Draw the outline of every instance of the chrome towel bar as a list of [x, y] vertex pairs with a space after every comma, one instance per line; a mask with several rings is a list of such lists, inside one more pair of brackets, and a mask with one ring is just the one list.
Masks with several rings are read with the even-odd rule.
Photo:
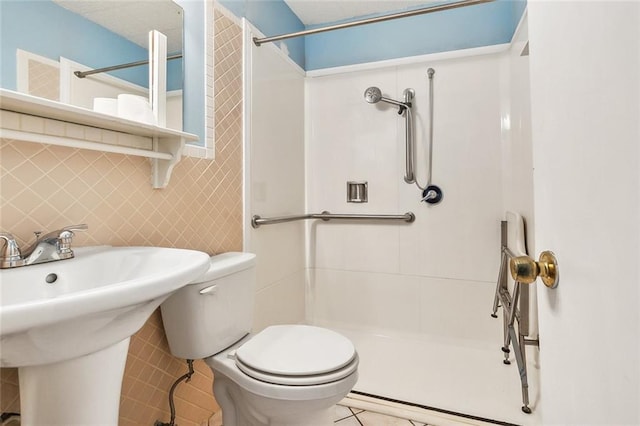
[[415, 216], [411, 211], [404, 214], [396, 215], [364, 214], [333, 214], [327, 211], [323, 211], [322, 213], [315, 214], [295, 215], [267, 218], [263, 218], [258, 215], [253, 215], [251, 222], [253, 228], [257, 228], [262, 225], [264, 225], [310, 219], [320, 219], [327, 221], [332, 219], [345, 220], [383, 220], [402, 221], [410, 223], [415, 221]]

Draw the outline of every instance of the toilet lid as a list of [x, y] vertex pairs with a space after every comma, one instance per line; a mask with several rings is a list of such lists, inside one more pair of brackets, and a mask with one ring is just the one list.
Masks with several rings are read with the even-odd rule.
[[244, 369], [256, 371], [268, 375], [289, 377], [323, 375], [342, 369], [350, 364], [357, 366], [357, 357], [355, 349], [351, 341], [339, 334], [330, 330], [313, 326], [299, 325], [279, 325], [269, 327], [253, 337], [236, 351], [236, 361], [239, 367], [249, 367]]
[[236, 365], [243, 373], [253, 378], [264, 382], [281, 385], [294, 386], [309, 386], [325, 384], [335, 382], [343, 379], [353, 374], [357, 371], [358, 363], [357, 355], [347, 366], [329, 373], [306, 375], [276, 375], [259, 371], [245, 365], [236, 358]]

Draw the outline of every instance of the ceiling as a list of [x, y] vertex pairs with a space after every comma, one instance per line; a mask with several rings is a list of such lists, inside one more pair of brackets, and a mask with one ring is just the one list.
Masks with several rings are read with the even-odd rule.
[[[94, 22], [146, 48], [148, 44], [148, 32], [152, 29], [156, 29], [168, 36], [168, 52], [182, 52], [182, 20], [181, 9], [171, 0], [52, 0], [57, 4]], [[305, 26], [310, 26], [348, 20], [364, 16], [398, 12], [443, 2], [436, 0], [284, 0]]]
[[172, 53], [182, 51], [182, 9], [173, 2], [168, 0], [53, 0], [58, 5], [80, 15], [145, 48], [148, 48], [148, 32], [153, 29], [160, 31], [167, 36], [167, 52]]
[[397, 12], [422, 6], [427, 6], [443, 2], [436, 0], [322, 0], [284, 0], [305, 26], [321, 24], [347, 20], [368, 15], [381, 14]]

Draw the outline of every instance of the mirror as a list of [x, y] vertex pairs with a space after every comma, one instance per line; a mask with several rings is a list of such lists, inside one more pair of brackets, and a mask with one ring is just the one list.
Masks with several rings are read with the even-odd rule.
[[[83, 71], [148, 60], [148, 32], [155, 29], [166, 35], [168, 57], [183, 56], [183, 9], [171, 0], [31, 0], [1, 0], [0, 5], [0, 87], [93, 110], [95, 97], [114, 98], [124, 93], [148, 97], [149, 69], [147, 64], [119, 70], [93, 74], [81, 79], [74, 75], [73, 71]], [[167, 60], [167, 127], [183, 131], [183, 59]]]

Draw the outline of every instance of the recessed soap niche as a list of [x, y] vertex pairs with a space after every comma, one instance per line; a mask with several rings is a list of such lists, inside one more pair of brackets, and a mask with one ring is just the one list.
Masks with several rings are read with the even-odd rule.
[[364, 203], [368, 202], [368, 181], [347, 181], [347, 202], [352, 203]]

